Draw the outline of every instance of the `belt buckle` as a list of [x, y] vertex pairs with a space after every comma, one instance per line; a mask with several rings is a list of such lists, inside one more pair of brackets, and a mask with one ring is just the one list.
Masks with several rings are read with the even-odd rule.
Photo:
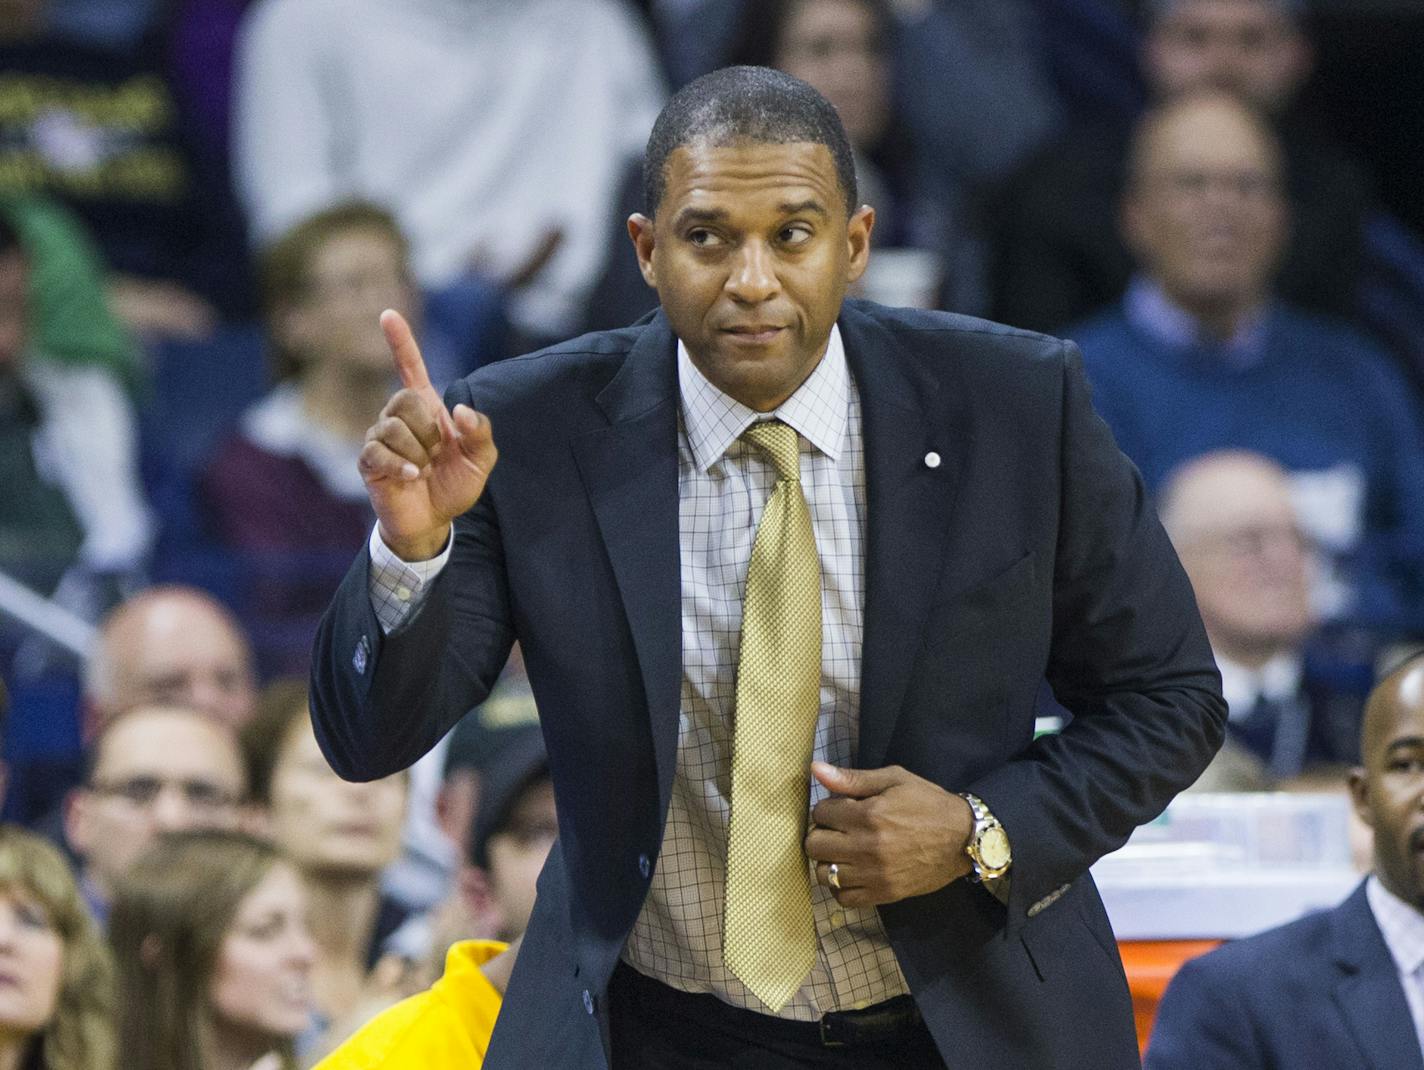
[[820, 1039], [823, 1047], [828, 1048], [842, 1048], [847, 1046], [850, 1041], [853, 1030], [853, 1025], [833, 1012], [823, 1015], [819, 1022]]

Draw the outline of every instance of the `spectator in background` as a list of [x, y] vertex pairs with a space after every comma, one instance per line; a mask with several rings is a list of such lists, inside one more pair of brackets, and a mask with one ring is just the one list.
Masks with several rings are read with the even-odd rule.
[[249, 571], [249, 607], [264, 628], [284, 627], [293, 632], [294, 654], [280, 668], [305, 672], [311, 630], [355, 552], [363, 546], [375, 523], [356, 463], [368, 426], [392, 388], [391, 366], [377, 317], [386, 307], [416, 314], [419, 299], [410, 276], [405, 242], [392, 216], [374, 205], [352, 202], [323, 210], [298, 224], [264, 251], [261, 267], [262, 290], [278, 385], [244, 414], [240, 428], [219, 448], [202, 478], [201, 493], [212, 531], [224, 545], [240, 554]]
[[1145, 117], [1134, 143], [1131, 176], [1122, 211], [1125, 232], [1140, 269], [1122, 302], [1069, 333], [1082, 347], [1096, 406], [1152, 490], [1183, 460], [1222, 447], [1254, 450], [1274, 459], [1291, 473], [1301, 525], [1320, 547], [1329, 572], [1321, 592], [1322, 616], [1386, 634], [1424, 626], [1424, 435], [1402, 376], [1369, 342], [1342, 324], [1304, 312], [1277, 298], [1272, 282], [1288, 226], [1279, 152], [1268, 128], [1232, 96], [1211, 92], [1177, 99]]
[[[1279, 261], [1279, 291], [1305, 308], [1342, 316], [1354, 314], [1364, 223], [1371, 197], [1364, 172], [1336, 142], [1313, 127], [1296, 106], [1299, 89], [1312, 71], [1312, 55], [1300, 0], [1151, 0], [1143, 5], [1146, 28], [1141, 61], [1151, 101], [1158, 106], [1181, 95], [1211, 89], [1228, 92], [1267, 116], [1283, 148], [1284, 193], [1296, 222]], [[1131, 129], [1098, 125], [1071, 130], [1008, 182], [997, 206], [994, 318], [1035, 330], [1058, 331], [1120, 296], [1133, 271], [1133, 260], [1114, 222], [1126, 180]]]
[[222, 184], [195, 160], [189, 118], [168, 77], [164, 24], [155, 21], [152, 30], [127, 43], [101, 43], [56, 31], [46, 24], [51, 0], [18, 0], [0, 9], [0, 67], [7, 75], [0, 87], [0, 139], [7, 147], [6, 166], [0, 169], [0, 195], [48, 193], [74, 209], [92, 232], [109, 267], [109, 295], [115, 311], [133, 332], [149, 337], [207, 338], [221, 315], [241, 312], [246, 300], [246, 273], [239, 262], [243, 243]]
[[[853, 150], [860, 201], [875, 207], [877, 255], [860, 281], [857, 292], [885, 303], [926, 308], [939, 305], [945, 264], [964, 224], [955, 204], [926, 190], [930, 170], [922, 157], [923, 131], [908, 130], [896, 118], [891, 98], [895, 72], [897, 23], [890, 0], [770, 0], [747, 7], [742, 24], [742, 39], [732, 59], [739, 64], [773, 67], [811, 84], [837, 109]], [[918, 247], [919, 253], [882, 255], [888, 248]], [[964, 307], [968, 300], [950, 296], [949, 307]], [[887, 264], [896, 279], [910, 275], [894, 286], [885, 272]]]
[[330, 769], [318, 746], [311, 725], [304, 686], [294, 681], [280, 681], [265, 691], [258, 713], [243, 734], [255, 802], [267, 807], [274, 841], [299, 872], [308, 893], [317, 952], [312, 974], [313, 996], [319, 1030], [351, 1012], [387, 938], [409, 917], [409, 909], [381, 893], [381, 873], [397, 858], [409, 780], [405, 773], [368, 783], [346, 783]]
[[132, 390], [142, 384], [141, 352], [110, 310], [105, 293], [105, 268], [101, 255], [79, 218], [58, 201], [46, 196], [9, 196], [0, 198], [0, 217], [14, 228], [23, 246], [27, 263], [27, 295], [30, 344], [36, 357], [71, 365], [90, 365], [105, 369]]
[[1168, 478], [1159, 497], [1161, 518], [1189, 576], [1222, 678], [1229, 711], [1227, 742], [1195, 786], [1199, 790], [1232, 790], [1267, 786], [1302, 773], [1309, 764], [1358, 761], [1361, 696], [1335, 693], [1312, 675], [1308, 648], [1314, 623], [1310, 599], [1310, 547], [1296, 517], [1288, 473], [1266, 457], [1243, 451], [1219, 451], [1187, 461]]
[[256, 238], [264, 245], [310, 213], [352, 197], [389, 205], [411, 242], [416, 278], [430, 296], [429, 328], [447, 337], [458, 358], [435, 378], [470, 369], [475, 298], [464, 293], [474, 279], [485, 279], [508, 291], [510, 316], [518, 331], [535, 338], [561, 337], [574, 328], [605, 253], [610, 211], [625, 162], [642, 148], [662, 99], [662, 88], [646, 33], [620, 0], [531, 0], [516, 4], [485, 0], [456, 4], [393, 5], [385, 0], [264, 0], [253, 7], [244, 25], [237, 66], [234, 166]]
[[[652, 5], [670, 65], [681, 83], [727, 62], [774, 67], [812, 84], [837, 108], [854, 148], [862, 201], [876, 207], [876, 255], [863, 282], [864, 295], [888, 303], [983, 314], [987, 309], [986, 247], [982, 211], [983, 193], [1023, 163], [1057, 128], [1060, 108], [1048, 79], [1029, 3], [1017, 0], [664, 0]], [[624, 247], [609, 259], [618, 279], [603, 279], [588, 324], [595, 329], [624, 326], [656, 303], [632, 274], [635, 264]], [[646, 209], [630, 184], [621, 203], [623, 216]], [[917, 254], [882, 255], [891, 247], [916, 249]], [[611, 289], [616, 314], [603, 313]]]
[[250, 646], [234, 616], [211, 596], [195, 588], [164, 585], [142, 591], [113, 610], [103, 622], [85, 668], [83, 697], [87, 730], [91, 733], [117, 713], [138, 705], [176, 705], [202, 712], [235, 729], [251, 718], [256, 699], [256, 680]]
[[91, 364], [70, 364], [40, 358], [30, 342], [29, 261], [18, 232], [0, 217], [0, 488], [0, 566], [31, 586], [54, 595], [82, 615], [94, 619], [123, 588], [136, 582], [152, 541], [153, 526], [138, 480], [133, 414], [119, 384], [109, 372]]
[[53, 847], [31, 834], [14, 827], [0, 827], [0, 969], [5, 982], [0, 988], [0, 1065], [17, 1070], [113, 1070], [116, 1066], [114, 973], [108, 950], [85, 906], [66, 861]]
[[481, 873], [497, 908], [500, 939], [511, 941], [523, 934], [533, 909], [535, 884], [558, 832], [554, 793], [540, 727], [532, 725], [522, 729], [498, 753], [498, 759], [488, 764], [484, 772], [478, 815], [470, 842], [470, 861]]
[[1374, 872], [1341, 905], [1223, 947], [1186, 964], [1173, 979], [1160, 1004], [1145, 1063], [1147, 1070], [1258, 1070], [1288, 1067], [1368, 1067], [1392, 1070], [1415, 1070], [1424, 1065], [1424, 814], [1424, 660], [1416, 657], [1386, 677], [1368, 698], [1361, 747], [1363, 765], [1349, 775], [1355, 811], [1374, 831]]
[[179, 707], [141, 706], [115, 716], [100, 731], [87, 750], [85, 782], [70, 794], [64, 817], [65, 838], [79, 860], [81, 887], [94, 916], [105, 922], [118, 881], [161, 833], [198, 828], [233, 829], [239, 824], [248, 786], [242, 751], [231, 729], [200, 713]]
[[518, 645], [486, 701], [469, 712], [434, 748], [412, 766], [401, 857], [383, 876], [384, 891], [412, 908], [413, 914], [383, 945], [386, 954], [410, 962], [428, 959], [432, 946], [442, 953], [452, 939], [495, 934], [494, 905], [481, 889], [469, 895], [459, 879], [470, 871], [461, 864], [474, 826], [485, 769], [497, 763], [505, 745], [539, 720]]
[[520, 648], [515, 645], [509, 664], [487, 698], [452, 729], [448, 736], [438, 809], [445, 834], [456, 844], [469, 845], [479, 811], [485, 771], [497, 765], [507, 744], [520, 738], [539, 723], [538, 712], [524, 668]]
[[120, 1032], [125, 1070], [296, 1070], [295, 1039], [309, 1026], [314, 946], [307, 922], [309, 903], [296, 869], [268, 844], [238, 832], [201, 831], [169, 835], [139, 861], [122, 885], [114, 910], [111, 938], [118, 966], [122, 1011]]
[[553, 790], [541, 730], [535, 725], [516, 730], [497, 763], [489, 768], [482, 795], [479, 821], [469, 842], [470, 875], [465, 884], [486, 886], [499, 906], [501, 939], [512, 943], [463, 938], [449, 947], [444, 957], [444, 972], [429, 990], [414, 995], [370, 1021], [318, 1067], [322, 1070], [458, 1070], [472, 1070], [481, 1066], [517, 948], [533, 908], [538, 877], [558, 832]]

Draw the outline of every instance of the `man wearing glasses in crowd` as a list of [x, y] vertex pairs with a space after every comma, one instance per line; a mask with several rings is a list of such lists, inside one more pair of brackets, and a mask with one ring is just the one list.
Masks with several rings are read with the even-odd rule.
[[235, 828], [240, 820], [240, 807], [247, 795], [247, 776], [238, 742], [231, 729], [206, 715], [181, 707], [141, 706], [125, 712], [106, 724], [86, 752], [86, 773], [83, 784], [70, 795], [65, 813], [65, 835], [80, 860], [81, 885], [89, 905], [98, 919], [106, 920], [114, 883], [161, 833], [198, 828]]

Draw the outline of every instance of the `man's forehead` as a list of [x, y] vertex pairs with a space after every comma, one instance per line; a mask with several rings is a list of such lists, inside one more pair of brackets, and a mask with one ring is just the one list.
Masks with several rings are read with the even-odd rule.
[[679, 147], [668, 155], [665, 200], [694, 197], [708, 198], [728, 193], [744, 194], [751, 188], [802, 190], [801, 194], [787, 193], [802, 200], [807, 191], [828, 197], [840, 187], [834, 157], [825, 145], [815, 142], [776, 143], [746, 140], [728, 143], [700, 140]]
[[1144, 147], [1142, 161], [1148, 171], [1176, 171], [1184, 168], [1214, 170], [1219, 169], [1250, 170], [1274, 177], [1278, 172], [1277, 162], [1266, 134], [1243, 112], [1223, 102], [1203, 101], [1193, 105], [1188, 105], [1163, 118], [1157, 128], [1151, 132]]
[[[1416, 659], [1415, 663], [1381, 685], [1381, 690], [1373, 696], [1368, 706], [1365, 729], [1363, 734], [1366, 750], [1382, 757], [1393, 747], [1411, 739], [1418, 740], [1424, 739], [1424, 660]], [[1365, 756], [1367, 762], [1371, 755], [1367, 752]]]
[[100, 747], [96, 769], [102, 771], [121, 766], [128, 775], [139, 770], [165, 774], [175, 769], [187, 770], [212, 767], [230, 768], [241, 761], [236, 741], [228, 737], [221, 728], [202, 715], [185, 711], [152, 710], [135, 712], [124, 716], [104, 733], [96, 745]]

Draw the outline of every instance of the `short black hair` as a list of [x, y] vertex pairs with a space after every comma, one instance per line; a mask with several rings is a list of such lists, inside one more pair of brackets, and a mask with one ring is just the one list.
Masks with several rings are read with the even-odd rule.
[[826, 146], [833, 158], [849, 216], [859, 206], [854, 162], [848, 137], [834, 107], [808, 83], [768, 67], [736, 66], [716, 70], [691, 82], [672, 97], [655, 122], [645, 151], [643, 181], [647, 215], [654, 218], [664, 193], [667, 160], [675, 149], [697, 142], [720, 147], [748, 141], [768, 144], [815, 143]]

